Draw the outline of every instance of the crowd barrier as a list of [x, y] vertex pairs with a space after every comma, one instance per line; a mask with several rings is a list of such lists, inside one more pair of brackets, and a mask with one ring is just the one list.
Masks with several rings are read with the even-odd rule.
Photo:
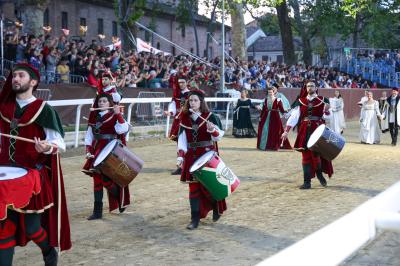
[[334, 265], [338, 265], [366, 244], [373, 240], [384, 230], [400, 232], [400, 181], [383, 192], [359, 206], [351, 212], [323, 228], [317, 231], [280, 252], [261, 262], [257, 266], [305, 265], [310, 266], [318, 266], [322, 265], [327, 266]]

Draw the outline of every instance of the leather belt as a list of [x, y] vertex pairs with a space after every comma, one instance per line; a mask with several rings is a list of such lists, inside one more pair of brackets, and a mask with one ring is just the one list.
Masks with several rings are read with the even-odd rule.
[[188, 143], [188, 147], [191, 148], [197, 148], [204, 147], [213, 146], [214, 144], [214, 142], [212, 141], [200, 141], [198, 142], [194, 142]]
[[99, 140], [103, 139], [108, 140], [116, 139], [117, 137], [117, 135], [113, 134], [94, 134], [94, 139]]
[[302, 120], [305, 121], [317, 121], [322, 120], [322, 117], [314, 116], [310, 116], [306, 117]]

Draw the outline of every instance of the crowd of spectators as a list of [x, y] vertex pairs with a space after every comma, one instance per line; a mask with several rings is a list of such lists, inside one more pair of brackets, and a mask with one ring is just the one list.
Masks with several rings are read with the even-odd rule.
[[[208, 62], [200, 61], [184, 55], [176, 56], [159, 54], [141, 53], [131, 50], [111, 49], [95, 39], [89, 44], [82, 40], [75, 40], [63, 35], [59, 37], [48, 35], [35, 36], [31, 35], [18, 36], [14, 34], [5, 36], [5, 59], [16, 62], [29, 62], [40, 70], [46, 83], [66, 83], [71, 82], [71, 77], [80, 77], [91, 86], [96, 87], [102, 72], [109, 71], [113, 73], [117, 86], [122, 87], [168, 88], [171, 75], [177, 75], [181, 78], [187, 79], [190, 87], [200, 87], [204, 85], [219, 88], [221, 79], [219, 72], [220, 60], [216, 58]], [[225, 66], [225, 80], [227, 88], [261, 90], [276, 84], [281, 87], [301, 87], [305, 79], [315, 79], [320, 88], [376, 88], [377, 84], [366, 81], [359, 77], [353, 77], [330, 68], [306, 67], [301, 64], [290, 66], [273, 62], [259, 61], [255, 60], [249, 61], [235, 61], [227, 59]]]

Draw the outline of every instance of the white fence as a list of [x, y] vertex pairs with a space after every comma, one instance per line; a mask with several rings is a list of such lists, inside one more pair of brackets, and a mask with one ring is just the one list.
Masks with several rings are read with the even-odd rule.
[[[92, 105], [94, 99], [73, 99], [71, 100], [64, 100], [48, 101], [48, 104], [52, 106], [76, 106], [75, 131], [74, 143], [74, 147], [78, 147], [79, 143], [79, 128], [81, 121], [81, 110], [84, 105]], [[123, 98], [121, 102], [122, 103], [130, 104], [127, 109], [127, 120], [129, 124], [131, 122], [132, 110], [134, 104], [141, 103], [168, 103], [172, 100], [169, 96], [168, 98]], [[205, 98], [206, 102], [224, 102], [228, 103], [226, 107], [226, 118], [225, 129], [228, 129], [229, 116], [232, 103], [237, 101], [237, 98], [218, 98], [208, 97]], [[165, 135], [168, 136], [169, 129], [170, 117], [169, 116], [165, 118], [166, 120], [166, 130]], [[254, 102], [262, 102], [262, 100], [251, 100]], [[129, 139], [129, 134], [127, 137], [127, 142]]]
[[376, 238], [380, 230], [387, 230], [400, 231], [400, 181], [380, 194], [361, 205], [351, 212], [323, 228], [317, 231], [298, 242], [278, 253], [258, 264], [258, 266], [270, 266], [297, 265], [318, 266], [322, 265], [327, 266], [334, 265], [338, 265], [368, 242]]

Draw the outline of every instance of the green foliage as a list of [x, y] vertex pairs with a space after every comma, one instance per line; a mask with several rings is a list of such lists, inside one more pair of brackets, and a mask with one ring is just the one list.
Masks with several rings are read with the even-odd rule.
[[[128, 12], [127, 21], [129, 27], [133, 27], [136, 21], [137, 21], [142, 17], [143, 17], [145, 13], [146, 1], [144, 0], [114, 0], [114, 8], [115, 14], [119, 21], [121, 23], [124, 18], [126, 14], [125, 12]], [[119, 9], [120, 2], [124, 2], [122, 3], [125, 8], [129, 8], [129, 10], [122, 10], [122, 14], [120, 14]]]
[[278, 20], [277, 15], [273, 14], [270, 13], [265, 15], [260, 18], [259, 23], [260, 28], [268, 35], [279, 35], [280, 33], [279, 23]]

